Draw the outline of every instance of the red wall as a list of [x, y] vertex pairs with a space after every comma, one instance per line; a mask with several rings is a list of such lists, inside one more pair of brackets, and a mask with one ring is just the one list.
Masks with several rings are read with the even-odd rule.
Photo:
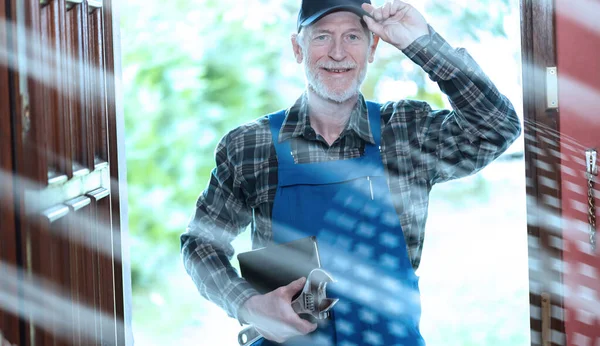
[[[559, 81], [559, 103], [561, 139], [563, 232], [564, 238], [564, 271], [567, 345], [590, 346], [600, 346], [600, 245], [592, 252], [589, 240], [587, 210], [587, 188], [585, 176], [584, 153], [586, 148], [596, 148], [600, 159], [600, 0], [556, 0], [557, 10], [556, 24], [557, 54]], [[595, 196], [599, 197], [600, 177], [598, 175]], [[600, 213], [596, 212], [597, 224], [600, 224]], [[600, 210], [600, 200], [596, 198], [596, 205]], [[597, 237], [600, 243], [600, 232]]]

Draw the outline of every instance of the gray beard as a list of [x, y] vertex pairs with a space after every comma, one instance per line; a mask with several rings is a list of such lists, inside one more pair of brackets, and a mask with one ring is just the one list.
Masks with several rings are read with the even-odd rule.
[[308, 88], [321, 97], [328, 100], [338, 103], [343, 103], [359, 94], [361, 86], [365, 79], [367, 70], [366, 66], [359, 76], [357, 80], [355, 80], [351, 86], [342, 92], [334, 92], [328, 89], [323, 80], [318, 77], [318, 75], [312, 72], [305, 60], [305, 66], [307, 84]]

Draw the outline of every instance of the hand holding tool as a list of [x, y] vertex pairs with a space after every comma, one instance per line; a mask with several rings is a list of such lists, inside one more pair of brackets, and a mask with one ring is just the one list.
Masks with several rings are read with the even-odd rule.
[[[307, 277], [305, 284], [301, 292], [291, 303], [293, 310], [300, 315], [308, 315], [314, 319], [321, 320], [325, 319], [329, 316], [329, 312], [340, 299], [334, 298], [327, 298], [326, 291], [328, 282], [336, 282], [331, 275], [322, 269], [317, 268], [312, 270]], [[238, 341], [239, 345], [244, 346], [250, 345], [262, 337], [254, 327], [250, 326], [242, 330], [238, 335]]]

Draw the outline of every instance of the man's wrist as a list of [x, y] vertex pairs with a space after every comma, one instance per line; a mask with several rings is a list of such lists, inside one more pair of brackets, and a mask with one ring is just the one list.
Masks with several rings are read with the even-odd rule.
[[240, 325], [249, 324], [250, 324], [249, 320], [249, 316], [250, 312], [249, 311], [248, 304], [251, 299], [257, 295], [254, 295], [249, 297], [241, 304], [239, 309], [237, 313], [237, 318]]
[[416, 38], [409, 44], [404, 47], [398, 46], [397, 44], [396, 48], [400, 50], [406, 54], [408, 50], [409, 51], [417, 51], [424, 47], [428, 45], [431, 39], [431, 34], [427, 33], [424, 34]]
[[431, 44], [432, 38], [435, 33], [432, 27], [428, 24], [428, 31], [426, 34], [422, 35], [417, 38], [407, 46], [405, 48], [401, 49], [404, 54], [411, 59], [416, 55], [421, 52]]
[[248, 319], [248, 311], [246, 307], [245, 306], [241, 306], [239, 311], [238, 314], [238, 320], [241, 325], [248, 324], [249, 324]]

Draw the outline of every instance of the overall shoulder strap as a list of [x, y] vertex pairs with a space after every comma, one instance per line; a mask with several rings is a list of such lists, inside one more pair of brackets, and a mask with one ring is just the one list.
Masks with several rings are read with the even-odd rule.
[[378, 151], [381, 141], [381, 110], [380, 112], [381, 105], [378, 103], [370, 101], [365, 102], [367, 105], [368, 115], [371, 132], [377, 149]]
[[277, 156], [279, 163], [293, 163], [293, 158], [291, 154], [291, 147], [289, 141], [285, 141], [279, 144], [279, 134], [284, 122], [286, 115], [286, 110], [282, 110], [277, 112], [270, 114], [268, 116], [273, 143], [276, 150]]
[[285, 110], [280, 110], [280, 111], [272, 113], [268, 115], [269, 123], [270, 123], [271, 133], [278, 136], [281, 128], [285, 119]]

